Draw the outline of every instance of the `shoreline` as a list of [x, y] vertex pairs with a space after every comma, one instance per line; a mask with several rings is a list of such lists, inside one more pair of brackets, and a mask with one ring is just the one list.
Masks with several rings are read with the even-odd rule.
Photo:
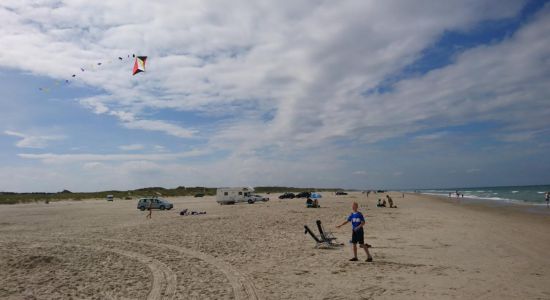
[[[536, 203], [527, 201], [523, 201], [511, 199], [505, 199], [493, 200], [489, 199], [465, 197], [463, 198], [450, 197], [442, 195], [431, 194], [423, 193], [418, 193], [415, 195], [421, 195], [427, 198], [432, 198], [446, 201], [451, 203], [455, 203], [467, 205], [484, 205], [488, 207], [499, 208], [508, 208], [515, 209], [525, 211], [531, 213], [537, 213], [550, 214], [550, 209], [548, 209], [546, 203]], [[409, 193], [410, 195], [414, 195], [416, 193]]]

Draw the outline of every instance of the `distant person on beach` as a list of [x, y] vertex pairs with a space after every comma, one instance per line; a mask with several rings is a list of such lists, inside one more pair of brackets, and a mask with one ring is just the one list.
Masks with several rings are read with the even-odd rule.
[[545, 200], [547, 203], [547, 208], [550, 208], [550, 192], [547, 192], [545, 195]]
[[388, 195], [386, 195], [387, 199], [388, 199], [389, 207], [392, 208], [397, 208], [397, 206], [394, 206], [393, 199]]
[[451, 198], [451, 192], [449, 192], [448, 197]]
[[148, 213], [146, 217], [146, 218], [151, 219], [152, 217], [152, 210], [153, 202], [150, 198], [148, 208]]
[[351, 241], [353, 245], [352, 248], [354, 257], [349, 260], [352, 261], [358, 261], [357, 254], [357, 244], [359, 243], [360, 247], [364, 249], [367, 256], [367, 262], [372, 262], [373, 260], [371, 255], [368, 249], [369, 244], [365, 245], [364, 240], [364, 230], [363, 228], [365, 224], [365, 219], [361, 212], [358, 212], [358, 203], [353, 201], [352, 208], [352, 212], [349, 216], [345, 222], [337, 226], [339, 228], [347, 224], [347, 223], [351, 222], [352, 226], [352, 239]]
[[383, 200], [379, 199], [378, 200], [377, 207], [385, 207], [385, 203], [384, 205], [381, 201]]

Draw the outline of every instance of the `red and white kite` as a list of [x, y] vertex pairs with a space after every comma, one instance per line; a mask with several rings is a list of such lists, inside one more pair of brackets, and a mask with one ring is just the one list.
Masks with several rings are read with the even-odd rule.
[[137, 56], [135, 59], [135, 61], [133, 69], [133, 74], [131, 75], [136, 75], [136, 74], [141, 72], [145, 72], [145, 65], [147, 57], [148, 56]]

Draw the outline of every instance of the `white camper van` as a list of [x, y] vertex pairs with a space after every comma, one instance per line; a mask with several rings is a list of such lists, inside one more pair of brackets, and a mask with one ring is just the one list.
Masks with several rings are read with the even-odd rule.
[[243, 187], [236, 187], [232, 188], [217, 188], [216, 200], [220, 205], [227, 204], [233, 204], [241, 202], [255, 203], [253, 199], [251, 199], [251, 194], [254, 190], [253, 188]]

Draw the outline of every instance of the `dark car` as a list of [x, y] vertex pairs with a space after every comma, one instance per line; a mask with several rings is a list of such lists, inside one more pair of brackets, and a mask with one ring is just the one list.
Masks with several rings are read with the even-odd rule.
[[203, 197], [206, 195], [202, 193], [197, 193], [199, 194], [195, 194], [194, 197]]
[[279, 199], [291, 199], [295, 198], [295, 195], [292, 193], [285, 193], [281, 195], [280, 194]]
[[340, 191], [336, 192], [336, 195], [348, 195], [348, 193]]
[[301, 192], [297, 194], [296, 193], [295, 198], [309, 198], [311, 196], [311, 192]]

